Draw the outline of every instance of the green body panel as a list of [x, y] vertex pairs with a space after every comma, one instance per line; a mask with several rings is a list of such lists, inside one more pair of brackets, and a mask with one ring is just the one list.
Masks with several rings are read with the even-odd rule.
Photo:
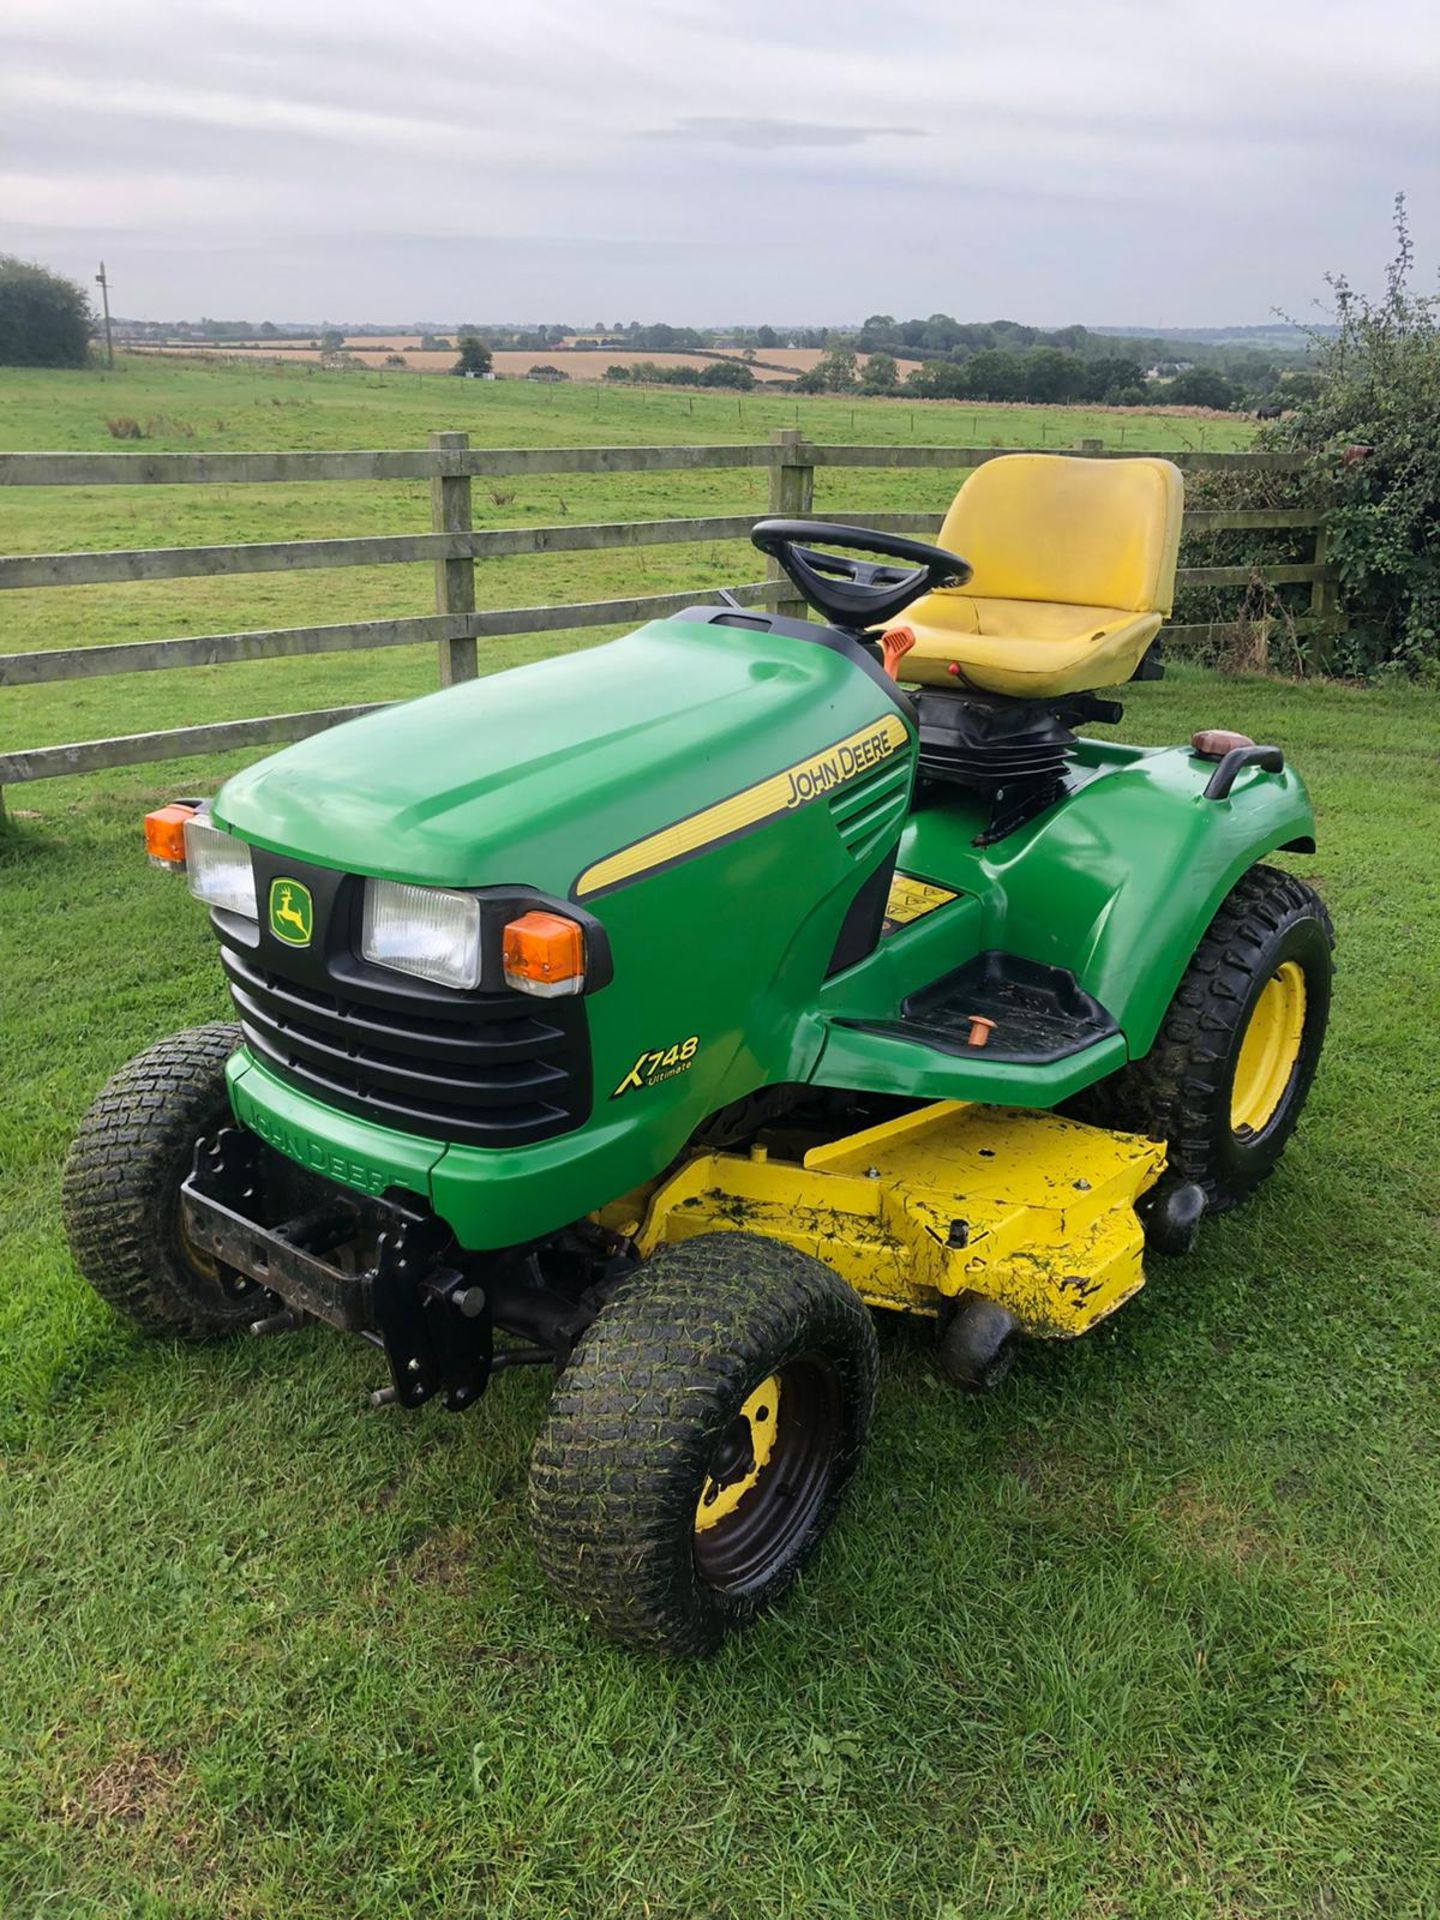
[[563, 897], [590, 864], [801, 759], [895, 708], [867, 677], [831, 650], [766, 633], [666, 620], [599, 647], [476, 680], [360, 718], [296, 744], [231, 778], [214, 803], [216, 820], [257, 845], [352, 872], [453, 888], [522, 883]]
[[[916, 1094], [1047, 1106], [1149, 1049], [1185, 968], [1222, 899], [1248, 867], [1282, 845], [1312, 842], [1315, 821], [1299, 775], [1244, 772], [1226, 801], [1204, 800], [1203, 789], [1215, 768], [1183, 748], [1149, 751], [1087, 738], [1080, 743], [1079, 763], [1091, 776], [1063, 802], [987, 849], [972, 844], [985, 816], [977, 803], [962, 793], [933, 798], [907, 821], [900, 844], [899, 869], [957, 892], [962, 897], [887, 940], [873, 962], [825, 984], [818, 1003], [832, 1019], [890, 1019], [903, 998], [980, 952], [995, 949], [1069, 971], [1113, 1016], [1125, 1040], [1118, 1058], [1111, 1042], [1050, 1068], [996, 1069], [978, 1057], [956, 1063], [960, 1078], [940, 1087], [931, 1072]], [[897, 1092], [891, 1050], [904, 1044], [833, 1026], [817, 1079], [828, 1085]]]
[[[1264, 852], [1312, 833], [1309, 806], [1296, 776], [1245, 775], [1223, 804], [1199, 797], [1211, 769], [1188, 754], [1081, 743], [1088, 779], [1062, 803], [989, 850], [972, 845], [981, 820], [969, 797], [937, 789], [906, 819], [914, 741], [885, 690], [840, 653], [781, 634], [664, 621], [601, 648], [479, 681], [344, 726], [293, 747], [228, 782], [215, 806], [222, 824], [266, 849], [349, 871], [442, 886], [528, 885], [564, 900], [592, 866], [769, 781], [863, 730], [889, 722], [895, 743], [881, 765], [827, 781], [751, 822], [722, 816], [713, 835], [580, 900], [605, 926], [615, 977], [586, 999], [594, 1074], [593, 1112], [583, 1126], [537, 1145], [488, 1149], [417, 1139], [334, 1111], [240, 1054], [230, 1076], [237, 1118], [292, 1157], [366, 1193], [396, 1185], [424, 1193], [468, 1248], [508, 1246], [557, 1228], [662, 1172], [708, 1114], [761, 1087], [795, 1082], [1044, 1108], [1148, 1049], [1181, 973], [1225, 891]], [[1055, 1066], [1027, 1068], [928, 1048], [838, 1022], [894, 1019], [903, 997], [991, 947], [1071, 970], [1114, 1017], [1122, 1032]], [[961, 896], [884, 938], [872, 954], [826, 979], [839, 934], [855, 896], [887, 863], [899, 839], [899, 867]], [[632, 1075], [647, 1054], [662, 1060], [637, 1086]]]

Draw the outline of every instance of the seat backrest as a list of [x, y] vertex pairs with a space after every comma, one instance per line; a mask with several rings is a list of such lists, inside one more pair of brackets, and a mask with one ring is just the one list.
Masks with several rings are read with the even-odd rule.
[[1183, 508], [1183, 479], [1175, 465], [1160, 458], [1095, 459], [1048, 454], [1015, 454], [987, 461], [964, 483], [946, 518], [937, 544], [971, 562], [975, 573], [960, 593], [977, 598], [1042, 601], [1144, 612], [1170, 613]]

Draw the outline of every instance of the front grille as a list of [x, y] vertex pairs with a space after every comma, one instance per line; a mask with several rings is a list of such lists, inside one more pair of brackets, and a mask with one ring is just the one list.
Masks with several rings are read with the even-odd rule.
[[222, 937], [222, 959], [246, 1045], [254, 1056], [284, 1080], [336, 1108], [401, 1131], [468, 1145], [500, 1147], [530, 1144], [573, 1129], [588, 1116], [591, 1090], [586, 1016], [580, 1000], [544, 1004], [514, 992], [448, 997], [440, 990], [375, 984], [367, 975], [362, 993], [347, 990], [353, 983], [330, 979], [322, 990], [271, 970], [216, 929]]

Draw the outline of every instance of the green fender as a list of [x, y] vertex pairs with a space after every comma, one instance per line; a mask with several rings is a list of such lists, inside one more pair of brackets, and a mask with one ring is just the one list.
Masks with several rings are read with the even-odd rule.
[[1222, 900], [1247, 868], [1277, 849], [1314, 851], [1314, 817], [1302, 780], [1289, 768], [1278, 775], [1246, 769], [1225, 801], [1206, 800], [1202, 792], [1215, 767], [1183, 748], [1149, 751], [1085, 740], [1080, 755], [1093, 774], [1063, 803], [990, 849], [970, 845], [975, 820], [953, 810], [929, 809], [912, 819], [901, 845], [900, 868], [959, 888], [977, 899], [981, 910], [972, 935], [977, 950], [1001, 949], [1069, 971], [1115, 1018], [1132, 1059], [1149, 1052], [1180, 979]]

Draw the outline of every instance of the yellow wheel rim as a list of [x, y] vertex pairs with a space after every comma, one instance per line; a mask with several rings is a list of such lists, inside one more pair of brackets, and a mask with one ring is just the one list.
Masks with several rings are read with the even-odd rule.
[[1245, 1031], [1232, 1086], [1231, 1127], [1237, 1133], [1259, 1133], [1269, 1124], [1280, 1107], [1299, 1060], [1306, 1015], [1306, 988], [1304, 972], [1297, 962], [1287, 960], [1270, 978], [1256, 1003]]
[[216, 1261], [193, 1240], [188, 1230], [182, 1207], [179, 1222], [179, 1238], [182, 1251], [187, 1262], [200, 1276], [209, 1281], [220, 1284], [220, 1272]]
[[743, 1499], [758, 1483], [773, 1453], [777, 1436], [780, 1384], [779, 1375], [772, 1375], [760, 1384], [741, 1406], [739, 1420], [748, 1426], [748, 1451], [743, 1451], [736, 1472], [718, 1479], [707, 1477], [696, 1510], [695, 1527], [697, 1532], [705, 1532], [733, 1513]]

